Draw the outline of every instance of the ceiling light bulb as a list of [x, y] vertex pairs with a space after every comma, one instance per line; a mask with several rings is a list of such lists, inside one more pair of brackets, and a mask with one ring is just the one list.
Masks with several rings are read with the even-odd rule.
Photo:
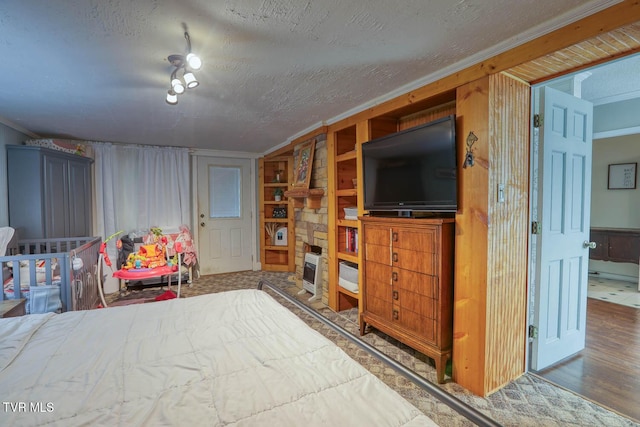
[[193, 73], [189, 72], [186, 72], [183, 77], [186, 84], [187, 88], [195, 88], [199, 83]]
[[185, 89], [185, 88], [181, 80], [177, 78], [174, 78], [171, 83], [172, 88], [173, 90], [176, 94], [180, 94], [184, 93]]
[[169, 104], [173, 105], [177, 104], [178, 100], [177, 94], [172, 90], [169, 90], [166, 97], [166, 102]]
[[199, 70], [202, 64], [202, 62], [200, 58], [196, 55], [192, 53], [190, 53], [186, 56], [186, 60], [190, 68], [194, 70]]

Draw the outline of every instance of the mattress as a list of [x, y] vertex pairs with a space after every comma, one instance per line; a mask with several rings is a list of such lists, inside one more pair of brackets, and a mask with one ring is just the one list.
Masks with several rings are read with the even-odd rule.
[[103, 425], [126, 426], [140, 425], [321, 426], [429, 426], [435, 423], [327, 339], [309, 327], [265, 292], [257, 290], [240, 290], [189, 298], [97, 310], [40, 314], [0, 320], [0, 394], [3, 400], [2, 421], [8, 425]]

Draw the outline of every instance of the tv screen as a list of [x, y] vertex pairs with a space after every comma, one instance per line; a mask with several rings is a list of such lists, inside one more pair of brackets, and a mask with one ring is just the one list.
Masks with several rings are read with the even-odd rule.
[[364, 209], [371, 211], [414, 211], [455, 212], [457, 208], [457, 166], [455, 127], [455, 115], [450, 115], [435, 121], [370, 141], [362, 146], [364, 197]]

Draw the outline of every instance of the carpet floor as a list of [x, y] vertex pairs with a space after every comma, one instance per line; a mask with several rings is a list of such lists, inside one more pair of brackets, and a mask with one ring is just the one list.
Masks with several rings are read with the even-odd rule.
[[[504, 426], [555, 426], [559, 427], [580, 426], [640, 426], [627, 418], [530, 374], [526, 374], [486, 398], [476, 396], [447, 378], [445, 384], [439, 385], [443, 390], [480, 411]], [[312, 327], [335, 343], [354, 359], [363, 365], [406, 399], [442, 426], [472, 426], [472, 423], [368, 353], [313, 317], [276, 296], [286, 306]], [[317, 301], [311, 304], [307, 302], [309, 294], [300, 296], [292, 273], [248, 271], [244, 272], [205, 276], [194, 280], [191, 286], [183, 285], [181, 289], [181, 297], [186, 297], [238, 289], [255, 288], [261, 279], [265, 279], [285, 290], [313, 308], [330, 320], [359, 337], [359, 328], [356, 309], [337, 313]], [[373, 330], [360, 338], [433, 383], [437, 384], [435, 368], [431, 359], [380, 332]], [[165, 292], [166, 288], [145, 288], [140, 290], [132, 290], [124, 294], [115, 293], [107, 296], [107, 303], [118, 305], [153, 301], [155, 297]]]

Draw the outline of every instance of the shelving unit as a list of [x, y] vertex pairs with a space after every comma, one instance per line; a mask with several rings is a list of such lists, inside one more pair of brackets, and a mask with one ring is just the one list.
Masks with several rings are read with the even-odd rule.
[[[330, 295], [329, 304], [333, 309], [340, 311], [356, 307], [361, 310], [361, 285], [358, 294], [339, 286], [339, 265], [341, 261], [347, 261], [360, 266], [363, 260], [360, 251], [347, 250], [347, 238], [348, 230], [356, 230], [359, 240], [361, 235], [360, 223], [359, 219], [345, 219], [345, 208], [356, 208], [358, 217], [364, 215], [363, 199], [362, 174], [361, 146], [368, 141], [398, 131], [398, 120], [391, 117], [381, 117], [362, 121], [328, 133], [327, 139], [328, 155], [329, 217], [329, 231], [332, 235], [329, 241], [329, 263]], [[358, 283], [363, 283], [363, 271], [358, 270]], [[362, 247], [358, 241], [357, 248]]]
[[[294, 211], [291, 199], [283, 195], [281, 201], [276, 201], [274, 193], [278, 187], [285, 193], [293, 179], [293, 157], [289, 156], [272, 157], [259, 159], [259, 195], [260, 217], [260, 252], [262, 269], [268, 271], [295, 271], [295, 232]], [[287, 240], [286, 245], [278, 245], [266, 231], [267, 225], [277, 229], [286, 228]], [[274, 216], [274, 211], [286, 209], [284, 217]]]
[[358, 180], [361, 175], [361, 163], [358, 155], [359, 147], [357, 135], [357, 125], [352, 125], [327, 135], [328, 163], [328, 222], [330, 235], [328, 248], [329, 278], [330, 283], [329, 292], [329, 305], [336, 310], [340, 311], [359, 306], [360, 295], [338, 285], [339, 275], [339, 262], [348, 261], [356, 265], [359, 263], [359, 254], [354, 250], [348, 250], [347, 239], [348, 229], [355, 230], [359, 234], [359, 221], [345, 218], [344, 208], [356, 208], [358, 215], [362, 215], [362, 205], [357, 183], [354, 186], [354, 180]]
[[362, 248], [361, 235], [361, 222], [357, 219], [345, 219], [344, 208], [356, 207], [358, 218], [366, 214], [363, 203], [362, 168], [361, 148], [363, 143], [406, 129], [419, 125], [455, 112], [455, 93], [451, 92], [422, 103], [399, 109], [394, 112], [356, 122], [348, 121], [342, 127], [338, 126], [329, 129], [327, 136], [328, 162], [328, 210], [329, 252], [328, 256], [329, 278], [329, 306], [335, 310], [340, 311], [357, 307], [362, 312], [362, 284], [364, 280], [363, 271], [359, 268], [358, 274], [359, 292], [355, 293], [339, 286], [340, 261], [348, 261], [359, 266], [364, 265], [361, 251], [346, 251], [347, 229], [356, 229], [360, 240], [357, 248]]

